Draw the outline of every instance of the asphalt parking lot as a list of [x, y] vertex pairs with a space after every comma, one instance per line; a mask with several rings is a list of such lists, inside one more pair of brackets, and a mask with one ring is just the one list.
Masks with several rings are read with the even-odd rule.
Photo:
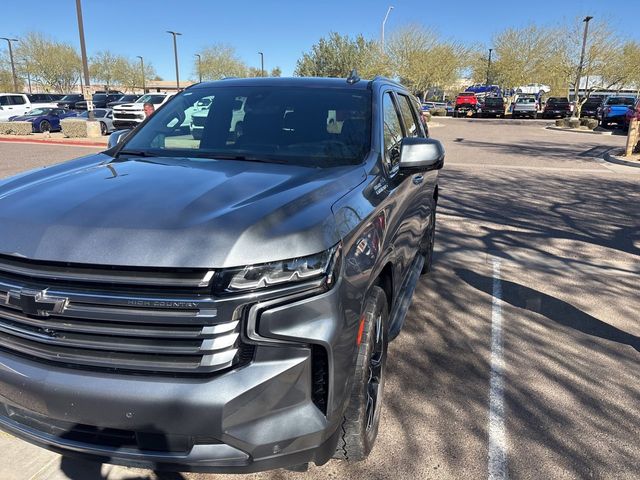
[[[166, 473], [158, 478], [190, 479], [389, 479], [471, 479], [492, 478], [633, 479], [640, 473], [640, 288], [640, 168], [609, 164], [600, 160], [608, 150], [624, 145], [624, 137], [580, 134], [545, 130], [541, 121], [512, 123], [508, 120], [442, 119], [431, 135], [444, 141], [448, 159], [441, 176], [434, 271], [419, 284], [403, 333], [390, 346], [384, 410], [377, 445], [367, 462], [352, 464], [335, 462], [300, 473], [277, 471], [243, 477]], [[0, 433], [0, 477], [4, 480], [45, 479], [158, 479], [152, 472], [68, 461]], [[97, 151], [90, 148], [0, 143], [0, 177]]]

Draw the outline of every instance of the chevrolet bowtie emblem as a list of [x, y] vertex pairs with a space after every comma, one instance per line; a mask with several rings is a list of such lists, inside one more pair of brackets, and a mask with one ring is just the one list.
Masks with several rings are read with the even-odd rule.
[[24, 289], [20, 291], [9, 291], [6, 297], [7, 304], [21, 309], [24, 314], [45, 317], [55, 314], [62, 314], [68, 304], [68, 299], [63, 297], [58, 297], [48, 296], [45, 291], [36, 291]]

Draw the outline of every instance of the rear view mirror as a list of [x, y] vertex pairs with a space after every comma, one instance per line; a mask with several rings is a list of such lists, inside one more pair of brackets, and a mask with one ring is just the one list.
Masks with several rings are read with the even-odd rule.
[[122, 129], [124, 130], [119, 130], [115, 131], [109, 136], [108, 143], [108, 147], [109, 149], [114, 147], [118, 144], [123, 140], [124, 140], [128, 133], [131, 132], [131, 129]]
[[444, 164], [445, 151], [443, 145], [438, 141], [430, 138], [414, 137], [405, 137], [402, 141], [400, 161], [399, 165], [400, 169], [412, 169], [424, 171], [429, 170], [441, 169]]

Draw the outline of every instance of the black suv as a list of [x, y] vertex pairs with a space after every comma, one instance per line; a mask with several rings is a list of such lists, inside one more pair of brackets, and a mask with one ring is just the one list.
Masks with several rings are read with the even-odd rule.
[[64, 96], [58, 101], [57, 106], [60, 108], [73, 109], [76, 103], [83, 100], [83, 94], [69, 94]]
[[[119, 93], [96, 93], [92, 96], [93, 108], [107, 108], [108, 103], [117, 101], [124, 95], [118, 92]], [[83, 100], [77, 102], [74, 107], [77, 110], [87, 110], [87, 101]]]
[[[326, 462], [333, 457], [354, 461], [367, 458], [377, 436], [386, 371], [387, 343], [400, 333], [418, 278], [430, 270], [434, 242], [439, 171], [445, 160], [441, 143], [426, 137], [417, 100], [403, 86], [381, 77], [368, 82], [353, 76], [348, 79], [292, 78], [232, 79], [194, 85], [180, 92], [128, 135], [113, 135], [109, 150], [0, 182], [0, 427], [18, 437], [67, 455], [86, 456], [108, 462], [159, 469], [222, 472], [242, 472]], [[188, 118], [197, 104], [208, 111], [199, 140], [192, 137]]]

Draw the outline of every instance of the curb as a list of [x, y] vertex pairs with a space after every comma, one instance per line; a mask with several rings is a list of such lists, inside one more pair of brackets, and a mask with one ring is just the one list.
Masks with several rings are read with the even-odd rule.
[[613, 135], [613, 131], [603, 131], [587, 130], [573, 129], [561, 127], [558, 127], [554, 125], [551, 125], [544, 128], [557, 131], [588, 134], [599, 135]]
[[35, 139], [13, 138], [1, 137], [0, 142], [9, 143], [43, 144], [48, 145], [77, 146], [94, 147], [98, 147], [107, 148], [107, 143], [95, 142], [85, 142], [70, 140], [55, 140]]
[[621, 159], [607, 152], [604, 156], [603, 159], [608, 162], [611, 163], [627, 166], [635, 168], [640, 168], [640, 161], [630, 161]]

